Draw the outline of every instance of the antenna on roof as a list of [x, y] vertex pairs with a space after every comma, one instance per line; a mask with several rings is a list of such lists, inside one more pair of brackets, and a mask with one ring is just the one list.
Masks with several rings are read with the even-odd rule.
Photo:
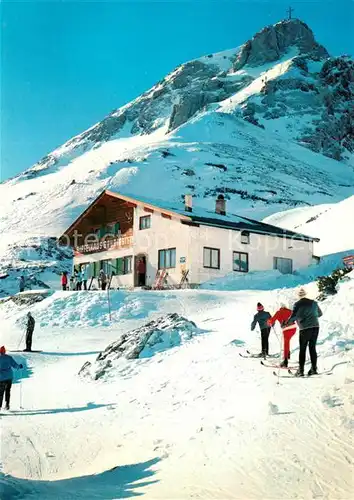
[[291, 18], [292, 20], [292, 14], [294, 10], [290, 5], [287, 11], [289, 21]]

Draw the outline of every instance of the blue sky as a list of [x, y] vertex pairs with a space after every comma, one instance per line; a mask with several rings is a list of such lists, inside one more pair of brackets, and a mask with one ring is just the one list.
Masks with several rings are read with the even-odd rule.
[[[1, 73], [1, 154], [0, 175], [3, 180], [29, 167], [50, 151], [103, 118], [107, 113], [131, 100], [150, 87], [178, 65], [196, 57], [240, 45], [264, 26], [278, 21], [286, 16], [287, 1], [157, 1], [76, 1], [2, 2]], [[309, 24], [318, 39], [332, 54], [353, 53], [353, 38], [351, 34], [354, 19], [353, 2], [348, 0], [332, 2], [318, 1], [293, 2], [294, 14]]]

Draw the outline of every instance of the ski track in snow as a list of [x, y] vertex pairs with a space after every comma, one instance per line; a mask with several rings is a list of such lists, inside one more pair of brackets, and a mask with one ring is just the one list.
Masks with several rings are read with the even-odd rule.
[[[255, 304], [259, 299], [273, 312], [284, 294], [290, 300], [295, 290], [225, 292], [207, 291], [156, 292], [125, 294], [118, 292], [116, 308], [126, 308], [126, 301], [132, 300], [140, 312], [133, 320], [125, 313], [114, 326], [66, 328], [50, 326], [50, 309], [70, 298], [61, 292], [46, 300], [54, 302], [48, 309], [48, 322], [35, 333], [34, 346], [44, 349], [42, 354], [14, 353], [16, 359], [25, 363], [30, 376], [23, 378], [23, 410], [19, 410], [19, 385], [14, 383], [12, 395], [12, 412], [1, 417], [3, 473], [10, 474], [15, 486], [27, 494], [21, 498], [121, 498], [142, 494], [148, 499], [211, 498], [352, 498], [354, 454], [353, 430], [354, 386], [353, 351], [343, 349], [343, 340], [347, 339], [347, 348], [353, 345], [353, 329], [338, 320], [344, 318], [353, 325], [353, 281], [343, 284], [339, 294], [324, 303], [324, 316], [319, 342], [319, 365], [321, 372], [333, 368], [333, 375], [301, 379], [280, 379], [279, 386], [271, 368], [262, 367], [257, 359], [241, 359], [238, 355], [246, 347], [257, 352], [259, 348], [259, 333], [248, 331]], [[94, 382], [76, 376], [85, 360], [91, 360], [122, 332], [135, 327], [152, 318], [174, 310], [194, 321], [207, 332], [178, 347], [141, 360], [123, 361], [104, 379]], [[1, 342], [14, 349], [22, 336], [15, 322], [23, 312], [17, 311], [13, 318], [2, 309], [4, 329]], [[97, 308], [97, 297], [78, 293], [75, 307]], [[271, 333], [271, 350], [276, 353], [280, 349], [276, 336]], [[45, 313], [43, 302], [34, 307], [40, 321]], [[297, 337], [292, 342], [294, 362], [297, 356]]]

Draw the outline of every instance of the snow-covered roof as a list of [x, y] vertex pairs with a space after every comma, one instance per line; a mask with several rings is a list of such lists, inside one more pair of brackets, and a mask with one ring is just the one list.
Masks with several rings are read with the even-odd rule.
[[234, 230], [275, 236], [284, 237], [306, 241], [319, 241], [319, 239], [269, 224], [234, 214], [228, 213], [224, 215], [219, 214], [214, 211], [208, 210], [198, 207], [193, 207], [192, 212], [187, 211], [176, 203], [166, 201], [157, 199], [131, 196], [108, 190], [103, 191], [70, 227], [65, 233], [69, 233], [90, 209], [92, 207], [101, 200], [104, 195], [115, 197], [137, 204], [141, 204], [155, 210], [164, 211], [174, 215], [179, 216], [184, 224], [195, 224]]

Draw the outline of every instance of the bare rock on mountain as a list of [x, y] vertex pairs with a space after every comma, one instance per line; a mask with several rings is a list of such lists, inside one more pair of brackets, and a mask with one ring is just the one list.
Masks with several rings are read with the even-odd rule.
[[296, 46], [301, 54], [311, 54], [314, 59], [320, 59], [330, 56], [325, 48], [316, 42], [312, 31], [305, 23], [297, 19], [291, 19], [266, 27], [259, 32], [250, 40], [244, 44], [234, 64], [235, 71], [240, 70], [244, 65], [257, 66], [262, 65], [268, 62], [276, 61], [291, 47]]
[[174, 105], [171, 116], [169, 126], [169, 131], [173, 130], [184, 123], [190, 118], [205, 105], [208, 101], [207, 96], [202, 92], [186, 95], [182, 97], [179, 103]]
[[115, 361], [121, 358], [132, 359], [136, 359], [140, 357], [150, 357], [156, 353], [179, 345], [183, 342], [189, 340], [195, 335], [202, 332], [197, 327], [195, 323], [175, 313], [172, 313], [165, 316], [149, 322], [143, 326], [135, 329], [122, 335], [117, 341], [110, 344], [103, 352], [98, 355], [94, 364], [87, 362], [83, 365], [79, 373], [80, 375], [89, 376], [96, 380], [107, 374], [113, 366]]

